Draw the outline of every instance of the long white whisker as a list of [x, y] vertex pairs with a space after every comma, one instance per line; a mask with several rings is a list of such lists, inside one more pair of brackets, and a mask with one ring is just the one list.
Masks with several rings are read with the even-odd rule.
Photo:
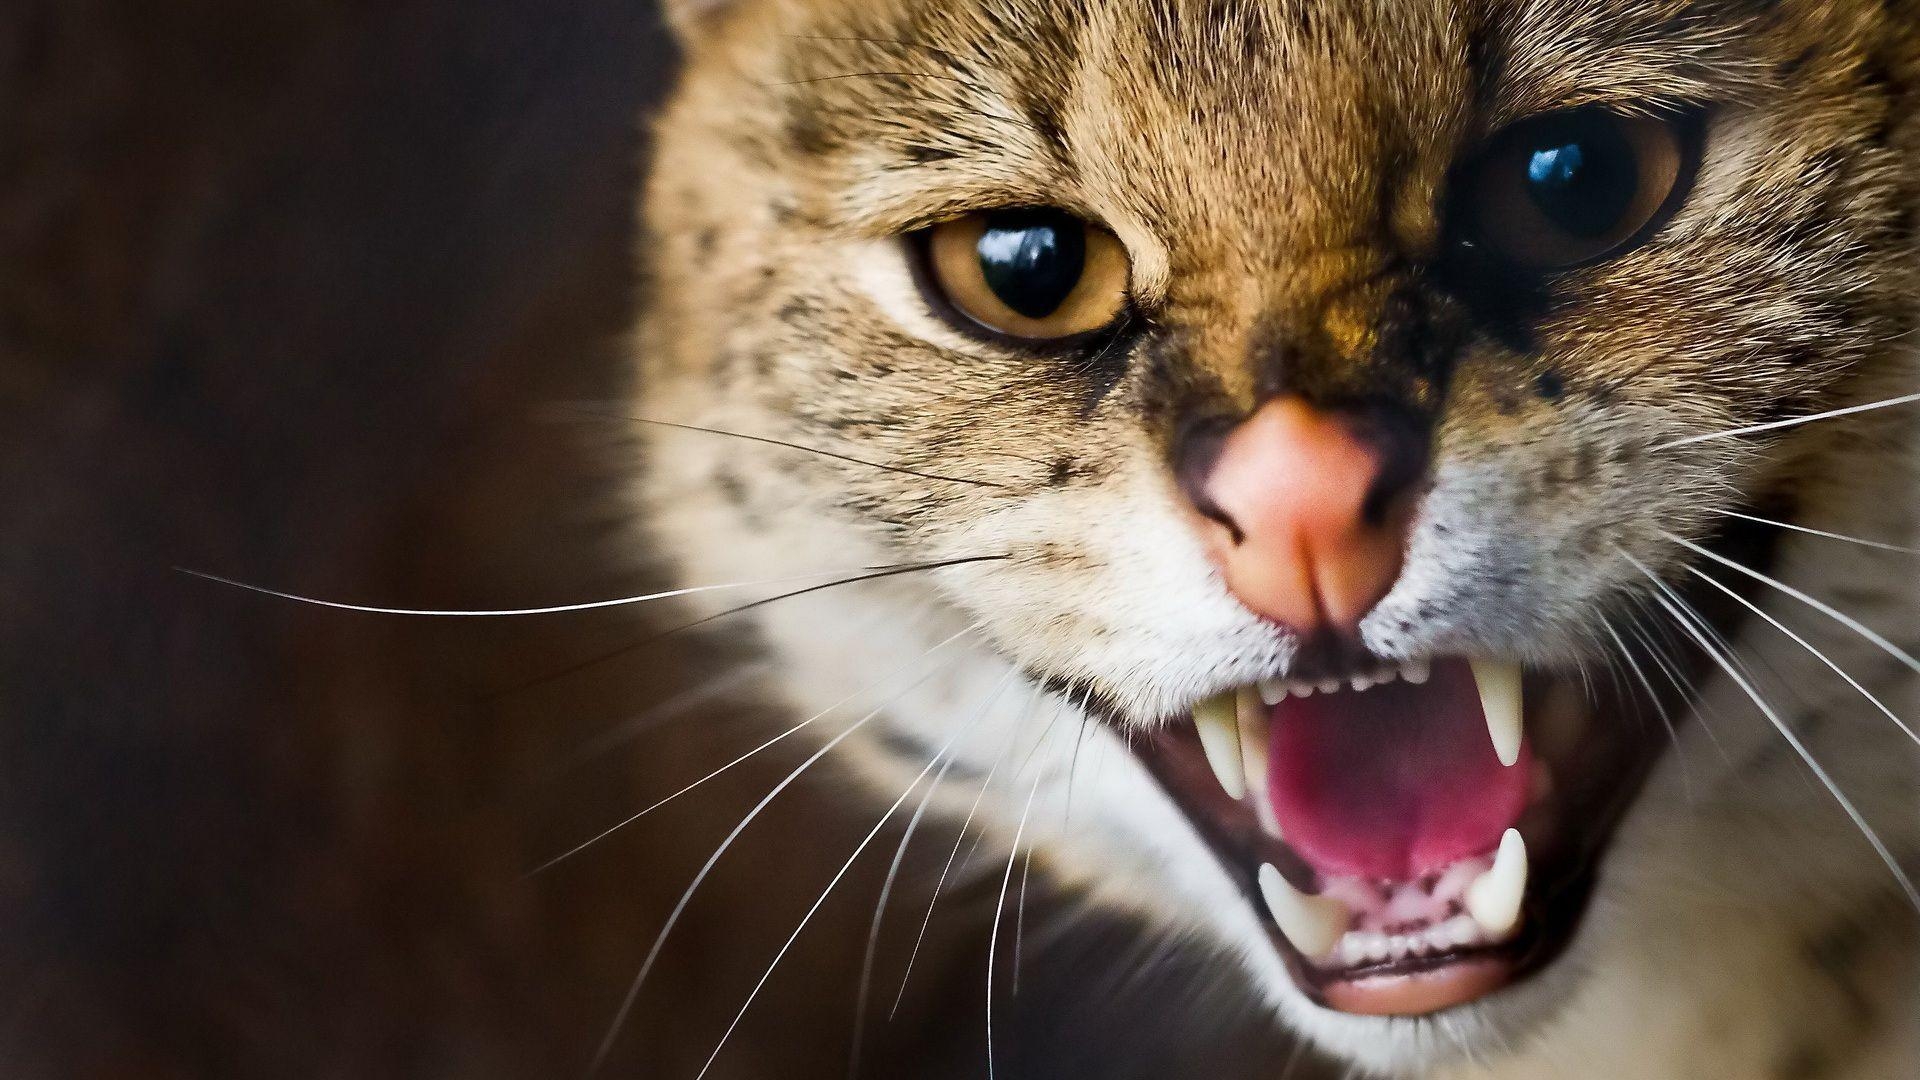
[[359, 605], [310, 597], [272, 589], [201, 571], [176, 567], [177, 572], [261, 595], [327, 609], [377, 615], [435, 618], [506, 618], [573, 613], [614, 608], [718, 591], [784, 584], [863, 573], [896, 567], [864, 567], [853, 570], [822, 571], [767, 579], [684, 588], [635, 596], [566, 605], [516, 609], [478, 610], [415, 609]]
[[988, 1080], [993, 1080], [995, 1073], [995, 1059], [993, 1009], [994, 977], [1000, 926], [1015, 861], [1020, 852], [1028, 820], [1039, 789], [1045, 777], [1045, 770], [1041, 769], [1036, 775], [1017, 827], [1001, 885], [990, 932], [986, 974], [985, 1017], [986, 1047]]
[[1656, 445], [1653, 450], [1666, 450], [1713, 440], [1766, 432], [1891, 407], [1920, 402], [1920, 392], [1864, 404], [1837, 409], [1816, 414], [1693, 436]]
[[[1013, 779], [1017, 781], [1019, 777], [1024, 775], [1042, 750], [1050, 743], [1053, 734], [1064, 712], [1062, 709], [1056, 709], [1052, 717], [1036, 738], [1018, 767], [1014, 770]], [[963, 880], [972, 870], [973, 861], [988, 837], [984, 831], [975, 837], [960, 865]]]
[[1834, 540], [1883, 551], [1913, 555], [1920, 555], [1920, 548], [1904, 546], [1852, 536], [1728, 510], [1709, 508], [1710, 512], [1724, 516], [1813, 536]]
[[927, 935], [936, 906], [978, 811], [1001, 765], [1012, 750], [1026, 716], [1038, 695], [1037, 689], [1022, 709], [1022, 717], [991, 764], [978, 792], [956, 835], [954, 843], [933, 890], [914, 944], [910, 952], [896, 997], [889, 1014], [890, 1021], [896, 1017], [901, 1006], [919, 953]]
[[[891, 699], [862, 717], [823, 745], [775, 785], [734, 827], [710, 856], [676, 903], [646, 956], [595, 1055], [590, 1072], [597, 1072], [607, 1059], [644, 983], [658, 959], [669, 936], [699, 888], [725, 853], [753, 821], [787, 788], [844, 741], [884, 711]], [[927, 652], [921, 659], [966, 634], [979, 629], [976, 625], [962, 630]], [[938, 669], [923, 676], [895, 697], [900, 696], [934, 676]]]
[[1664, 595], [1653, 596], [1721, 669], [1753, 702], [1818, 779], [1857, 827], [1892, 873], [1916, 911], [1920, 911], [1920, 893], [1897, 859], [1828, 772], [1822, 767], [1797, 735], [1730, 660], [1667, 597], [1684, 603], [1668, 585], [1631, 554], [1622, 550], [1621, 554], [1647, 577]]
[[1024, 953], [1024, 936], [1025, 914], [1033, 852], [1029, 848], [1022, 856], [1022, 866], [1015, 908], [1013, 962], [1011, 996], [1018, 997]]
[[1680, 773], [1683, 791], [1690, 806], [1696, 802], [1691, 774], [1686, 757], [1681, 748], [1677, 729], [1670, 714], [1643, 668], [1632, 654], [1631, 650], [1610, 622], [1602, 622], [1603, 626], [1614, 642], [1620, 655], [1627, 663], [1646, 694], [1648, 700], [1666, 729], [1673, 744]]
[[821, 908], [858, 859], [917, 788], [947, 755], [968, 729], [956, 732], [934, 755], [855, 848], [798, 923], [747, 996], [705, 1063], [696, 1075], [695, 1080], [703, 1080], [761, 991], [811, 920]]
[[[894, 855], [877, 898], [874, 916], [870, 925], [856, 1000], [856, 1008], [848, 1075], [849, 1080], [857, 1076], [862, 1054], [868, 1005], [884, 914], [911, 843], [955, 760], [951, 755], [942, 766], [912, 815]], [[969, 731], [982, 722], [1018, 672], [1018, 665], [1014, 665], [968, 724]]]
[[[1636, 594], [1634, 598], [1642, 613], [1631, 626], [1636, 638], [1647, 645], [1650, 657], [1686, 703], [1710, 742], [1723, 761], [1732, 763], [1731, 756], [1718, 736], [1715, 724], [1709, 721], [1707, 712], [1712, 706], [1696, 697], [1693, 688], [1682, 669], [1684, 661], [1671, 655], [1669, 648], [1684, 648], [1685, 641], [1674, 642], [1663, 631], [1656, 640], [1653, 629], [1664, 630], [1664, 624], [1650, 627], [1649, 623], [1660, 614], [1645, 597]], [[1663, 711], [1663, 717], [1670, 729], [1675, 728], [1671, 716]], [[1714, 709], [1715, 720], [1721, 715]]]
[[[1619, 656], [1606, 647], [1606, 643], [1596, 641], [1601, 659], [1604, 663], [1607, 679], [1615, 695], [1622, 700], [1632, 700], [1633, 690], [1627, 679], [1627, 672]], [[1644, 729], [1644, 717], [1636, 714], [1636, 721]], [[1604, 615], [1601, 623], [1605, 624]]]
[[1663, 531], [1661, 535], [1688, 549], [1780, 591], [1812, 607], [1859, 634], [1916, 673], [1920, 673], [1920, 660], [1856, 619], [1825, 602], [1787, 584], [1678, 536]]
[[1084, 694], [1083, 701], [1079, 709], [1081, 714], [1079, 730], [1070, 759], [1066, 789], [1062, 814], [1062, 828], [1070, 824], [1073, 805], [1073, 799], [1080, 757], [1088, 738], [1092, 733], [1093, 725], [1090, 715], [1086, 711]]
[[1764, 620], [1803, 648], [1840, 677], [1888, 718], [1916, 744], [1920, 744], [1920, 734], [1838, 664], [1778, 619], [1727, 586], [1697, 568], [1689, 567], [1690, 572], [1724, 593]]
[[701, 706], [722, 698], [776, 667], [772, 660], [757, 660], [738, 665], [702, 684], [677, 694], [621, 721], [615, 726], [588, 741], [559, 761], [542, 769], [536, 777], [537, 781], [548, 782], [637, 738], [656, 727], [662, 726]]
[[528, 871], [527, 877], [537, 875], [579, 854], [587, 849], [798, 733], [810, 727], [856, 698], [885, 684], [967, 632], [963, 630], [871, 683], [864, 686], [803, 721], [777, 734], [700, 778], [609, 827], [583, 842]]

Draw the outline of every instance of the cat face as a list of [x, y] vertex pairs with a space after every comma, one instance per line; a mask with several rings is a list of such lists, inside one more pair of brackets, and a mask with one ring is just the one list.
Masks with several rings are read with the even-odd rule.
[[860, 563], [957, 564], [894, 584], [977, 626], [990, 651], [1123, 733], [1191, 828], [1189, 857], [1213, 859], [1246, 910], [1170, 912], [1264, 958], [1251, 964], [1307, 1026], [1359, 1058], [1388, 1031], [1412, 1054], [1432, 1018], [1539, 1014], [1533, 983], [1557, 985], [1619, 824], [1667, 741], [1653, 717], [1692, 698], [1719, 668], [1684, 605], [1724, 617], [1690, 572], [1721, 557], [1769, 569], [1776, 541], [1735, 513], [1818, 523], [1857, 427], [1812, 424], [1723, 439], [1720, 434], [1898, 394], [1913, 238], [1905, 97], [1912, 15], [1874, 4], [1398, 0], [1358, 5], [1239, 0], [1085, 3], [973, 0], [886, 4], [749, 2], [681, 13], [693, 55], [684, 91], [665, 122], [649, 210], [653, 304], [641, 341], [644, 415], [797, 443], [839, 458], [747, 443], [654, 442], [646, 516], [693, 577]]

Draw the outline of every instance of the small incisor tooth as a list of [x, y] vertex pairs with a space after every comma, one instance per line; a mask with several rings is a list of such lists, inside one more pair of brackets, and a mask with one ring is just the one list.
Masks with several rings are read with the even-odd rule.
[[1468, 913], [1494, 941], [1502, 941], [1511, 935], [1518, 925], [1529, 872], [1529, 858], [1524, 841], [1517, 829], [1510, 828], [1504, 834], [1491, 868], [1473, 881], [1467, 888], [1464, 899]]
[[1313, 896], [1301, 892], [1288, 883], [1274, 866], [1262, 864], [1258, 879], [1262, 895], [1277, 926], [1290, 943], [1310, 960], [1321, 961], [1330, 957], [1353, 921], [1351, 914], [1342, 901], [1326, 896]]
[[1260, 681], [1258, 688], [1260, 699], [1266, 705], [1275, 705], [1289, 697], [1286, 685], [1282, 680], [1274, 679]]
[[1234, 800], [1242, 799], [1247, 792], [1241, 755], [1238, 719], [1236, 715], [1236, 692], [1229, 691], [1204, 700], [1194, 707], [1193, 719], [1207, 762], [1226, 794]]
[[1515, 765], [1519, 758], [1523, 735], [1522, 677], [1518, 663], [1474, 660], [1471, 665], [1492, 744], [1502, 765], [1508, 767]]

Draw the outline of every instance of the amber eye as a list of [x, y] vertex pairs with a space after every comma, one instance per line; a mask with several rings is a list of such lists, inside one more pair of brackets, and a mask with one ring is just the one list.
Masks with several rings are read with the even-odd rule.
[[1651, 236], [1683, 202], [1698, 156], [1697, 126], [1690, 118], [1619, 114], [1598, 108], [1582, 108], [1523, 121], [1497, 136], [1487, 152], [1472, 162], [1456, 181], [1464, 238], [1525, 270], [1540, 272], [1568, 269], [1617, 256]]
[[1110, 233], [1062, 211], [1050, 209], [1014, 209], [975, 214], [933, 227], [927, 235], [927, 277], [938, 299], [968, 321], [997, 334], [1037, 342], [1056, 342], [1105, 329], [1116, 321], [1126, 308], [1129, 268], [1124, 246]]

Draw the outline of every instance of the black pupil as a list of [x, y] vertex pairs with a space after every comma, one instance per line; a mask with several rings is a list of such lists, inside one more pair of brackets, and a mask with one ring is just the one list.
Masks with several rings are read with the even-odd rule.
[[1614, 124], [1596, 118], [1554, 131], [1537, 142], [1527, 160], [1527, 189], [1534, 204], [1553, 224], [1580, 238], [1601, 239], [1614, 232], [1634, 202], [1638, 186], [1638, 167], [1632, 145]]
[[1014, 312], [1031, 319], [1043, 319], [1057, 312], [1078, 286], [1085, 270], [1086, 250], [1085, 225], [1064, 214], [1042, 211], [1013, 211], [992, 215], [976, 247], [984, 279], [996, 296]]

